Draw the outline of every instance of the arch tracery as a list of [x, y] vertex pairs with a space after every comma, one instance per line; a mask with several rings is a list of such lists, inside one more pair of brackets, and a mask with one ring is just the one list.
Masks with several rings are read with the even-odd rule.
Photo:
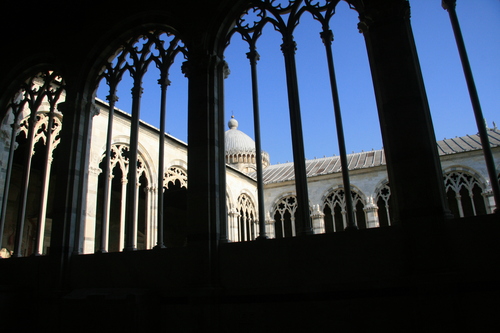
[[444, 176], [445, 190], [448, 198], [448, 202], [450, 209], [455, 217], [475, 216], [477, 215], [486, 214], [486, 208], [484, 195], [486, 188], [485, 182], [481, 181], [481, 177], [477, 174], [465, 168], [457, 167], [453, 167], [444, 172]]
[[[5, 166], [1, 179], [4, 191], [1, 195], [0, 242], [6, 247], [13, 251], [13, 256], [17, 257], [32, 254], [38, 255], [46, 253], [51, 239], [45, 235], [50, 234], [51, 220], [49, 212], [53, 197], [49, 190], [49, 184], [54, 181], [51, 175], [51, 168], [55, 150], [60, 142], [60, 133], [62, 126], [62, 115], [57, 106], [65, 100], [65, 84], [61, 75], [57, 72], [50, 70], [43, 70], [25, 80], [10, 101], [4, 118], [2, 122], [3, 143], [7, 149], [2, 151], [2, 160]], [[10, 188], [17, 188], [20, 192], [20, 196], [13, 198], [10, 192]], [[8, 227], [6, 223], [7, 219], [14, 221]], [[8, 240], [4, 239], [4, 229], [8, 229], [6, 235]], [[10, 230], [16, 234], [8, 235]]]

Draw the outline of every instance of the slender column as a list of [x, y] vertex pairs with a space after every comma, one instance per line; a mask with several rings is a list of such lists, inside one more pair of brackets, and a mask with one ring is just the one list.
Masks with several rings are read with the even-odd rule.
[[300, 219], [302, 223], [302, 230], [299, 230], [299, 235], [308, 235], [313, 233], [312, 229], [312, 225], [309, 213], [309, 203], [307, 181], [303, 136], [300, 107], [295, 57], [296, 44], [291, 35], [284, 35], [281, 48], [284, 55], [288, 96], [291, 129], [294, 163], [295, 179], [295, 183], [297, 195], [297, 213], [296, 218]]
[[165, 171], [164, 163], [165, 157], [165, 132], [166, 110], [166, 96], [167, 86], [171, 83], [168, 79], [168, 73], [162, 72], [161, 77], [158, 81], [161, 89], [160, 112], [160, 125], [159, 148], [158, 173], [158, 182], [160, 191], [158, 192], [157, 211], [157, 245], [153, 248], [158, 249], [165, 248], [164, 239], [164, 212], [163, 201], [164, 199], [163, 182]]
[[245, 214], [242, 214], [240, 218], [240, 225], [242, 229], [242, 234], [241, 241], [247, 241], [249, 240], [248, 233], [248, 221]]
[[102, 213], [101, 230], [101, 240], [100, 245], [101, 243], [100, 249], [97, 253], [107, 253], [109, 250], [109, 235], [110, 215], [111, 195], [111, 191], [112, 183], [114, 176], [109, 172], [108, 178], [104, 180], [105, 182], [104, 186], [108, 188], [108, 191], [105, 191], [103, 199], [106, 206], [106, 210], [103, 209]]
[[134, 81], [134, 86], [132, 89], [132, 111], [130, 137], [128, 176], [127, 193], [128, 204], [126, 206], [125, 235], [125, 244], [124, 251], [133, 251], [137, 250], [135, 246], [135, 232], [134, 228], [137, 220], [137, 207], [136, 203], [138, 194], [137, 189], [138, 178], [137, 171], [138, 149], [139, 126], [140, 112], [140, 100], [142, 95], [141, 78], [139, 74]]
[[344, 230], [347, 226], [347, 222], [346, 211], [345, 209], [342, 209], [341, 213], [342, 217], [342, 223], [343, 221]]
[[98, 192], [98, 180], [99, 174], [103, 172], [101, 169], [95, 166], [90, 166], [88, 174], [89, 176], [87, 192], [87, 202], [85, 218], [82, 233], [83, 238], [82, 243], [82, 253], [86, 254], [95, 253], [96, 229], [96, 211]]
[[121, 195], [121, 199], [120, 224], [119, 245], [119, 249], [123, 249], [125, 245], [125, 235], [126, 217], [127, 195], [127, 187], [128, 181], [126, 177], [124, 176], [121, 181], [122, 186]]
[[232, 241], [238, 241], [238, 229], [239, 229], [237, 224], [238, 222], [238, 215], [239, 215], [236, 209], [234, 208], [230, 208], [230, 210], [228, 214], [229, 216], [228, 224], [229, 226], [229, 240]]
[[[5, 180], [4, 185], [3, 199], [2, 203], [0, 225], [0, 249], [2, 248], [3, 236], [4, 231], [5, 227], [7, 206], [8, 206], [8, 197], [10, 188], [10, 184], [12, 171], [15, 146], [16, 135], [19, 130], [19, 125], [17, 120], [15, 117], [12, 127], [7, 165]], [[18, 113], [14, 113], [15, 115]]]
[[494, 213], [500, 214], [500, 186], [497, 180], [497, 173], [494, 160], [484, 119], [479, 99], [464, 42], [455, 8], [456, 6], [456, 0], [442, 0], [442, 5], [444, 9], [448, 11], [456, 41], [465, 77], [467, 84], [472, 105], [480, 138], [490, 181], [496, 206]]
[[156, 224], [158, 220], [157, 217], [157, 209], [156, 204], [158, 203], [157, 196], [157, 186], [153, 185], [148, 187], [148, 203], [146, 231], [147, 233], [147, 241], [146, 245], [147, 249], [153, 248], [157, 242], [157, 228]]
[[463, 209], [461, 199], [462, 198], [460, 194], [458, 193], [460, 192], [457, 192], [455, 197], [456, 199], [459, 212], [459, 217], [464, 217]]
[[[216, 80], [218, 89], [215, 92], [218, 104], [217, 105], [218, 109], [217, 116], [217, 128], [221, 129], [225, 128], [224, 113], [225, 113], [224, 106], [224, 81], [230, 74], [229, 68], [227, 62], [220, 60], [216, 62], [216, 73], [217, 71]], [[219, 167], [217, 169], [219, 180], [219, 185], [222, 190], [226, 191], [226, 170], [225, 139], [225, 130], [219, 130], [216, 134], [217, 142], [221, 145], [218, 149], [222, 148], [225, 152], [223, 153], [218, 152], [218, 158], [217, 163]], [[220, 213], [219, 234], [219, 243], [225, 243], [229, 242], [228, 235], [228, 221], [227, 206], [225, 200], [226, 197], [221, 195], [217, 209]]]
[[473, 197], [474, 197], [473, 193], [471, 192], [469, 192], [469, 196], [471, 207], [472, 205], [473, 212], [473, 216], [477, 216], [476, 209]]
[[136, 191], [135, 200], [133, 204], [136, 206], [136, 212], [135, 218], [133, 221], [133, 230], [132, 228], [133, 234], [133, 248], [137, 250], [138, 237], [137, 239], [138, 233], [138, 214], [139, 196], [139, 192], [141, 185], [141, 183], [137, 182], [136, 185]]
[[282, 238], [285, 238], [285, 224], [284, 217], [285, 216], [281, 215], [281, 219], [282, 233]]
[[36, 108], [31, 108], [31, 113], [28, 122], [29, 126], [28, 133], [28, 141], [25, 153], [22, 178], [20, 192], [21, 194], [18, 209], [18, 217], [16, 227], [14, 250], [12, 257], [21, 257], [22, 243], [24, 231], [24, 222], [26, 218], [26, 208], [30, 177], [32, 157], [34, 152], [34, 134], [37, 116]]
[[256, 239], [267, 239], [265, 224], [264, 195], [263, 169], [262, 162], [261, 140], [260, 127], [260, 117], [258, 93], [257, 70], [257, 62], [260, 56], [255, 49], [254, 45], [251, 46], [251, 51], [247, 53], [247, 56], [250, 61], [252, 86], [253, 115], [254, 121], [254, 129], [256, 153], [255, 155], [256, 159], [255, 164], [256, 164], [257, 186], [258, 211], [259, 229], [259, 235]]
[[350, 195], [351, 191], [347, 157], [341, 112], [340, 104], [336, 80], [333, 57], [332, 48], [333, 34], [331, 30], [325, 30], [320, 34], [325, 47], [327, 58], [331, 90], [333, 102], [336, 127], [338, 144], [339, 148], [342, 174], [344, 190], [346, 194], [345, 197], [346, 209], [347, 225], [346, 230], [356, 230], [358, 229], [354, 218], [352, 196]]
[[96, 253], [106, 253], [108, 250], [109, 222], [110, 214], [111, 184], [112, 179], [111, 160], [111, 149], [113, 137], [114, 105], [118, 99], [115, 93], [116, 84], [110, 87], [110, 93], [107, 97], [109, 103], [109, 107], [107, 131], [106, 148], [104, 162], [103, 176], [104, 180], [102, 210], [101, 233], [100, 248]]
[[54, 124], [54, 110], [55, 106], [51, 104], [46, 127], [46, 149], [44, 159], [44, 171], [42, 177], [42, 181], [40, 203], [40, 208], [38, 216], [38, 227], [36, 235], [35, 248], [35, 256], [43, 254], [43, 246], [45, 235], [46, 213], [51, 170], [53, 147], [53, 135], [52, 131]]

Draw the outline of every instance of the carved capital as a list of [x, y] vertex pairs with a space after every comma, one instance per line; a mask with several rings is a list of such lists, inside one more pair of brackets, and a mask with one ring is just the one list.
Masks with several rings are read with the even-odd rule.
[[141, 97], [143, 93], [143, 89], [141, 85], [136, 84], [136, 85], [133, 86], [131, 90], [132, 96]]
[[295, 52], [297, 49], [297, 45], [292, 36], [288, 36], [290, 37], [283, 37], [283, 42], [280, 47], [281, 47], [282, 52], [285, 54], [292, 53], [290, 54], [295, 54]]
[[366, 33], [372, 26], [402, 19], [404, 20], [410, 18], [410, 4], [405, 0], [399, 0], [385, 3], [381, 2], [382, 3], [368, 2], [359, 8], [359, 14], [360, 21], [358, 24], [358, 29], [360, 33]]
[[214, 54], [207, 55], [191, 55], [188, 60], [182, 63], [181, 70], [185, 77], [190, 78], [205, 73], [211, 69], [214, 69], [219, 64], [224, 61], [220, 57]]
[[230, 74], [230, 71], [228, 63], [225, 61], [223, 61], [223, 75], [224, 79], [227, 79]]
[[320, 36], [322, 40], [325, 45], [331, 45], [332, 41], [333, 43], [334, 37], [333, 32], [330, 30], [326, 30], [321, 32], [320, 31]]
[[89, 173], [94, 175], [98, 175], [103, 171], [98, 167], [94, 167], [90, 166], [89, 169]]
[[451, 9], [454, 9], [456, 6], [456, 0], [442, 0], [442, 8], [448, 11]]
[[249, 51], [251, 52], [246, 53], [247, 57], [250, 61], [251, 64], [255, 64], [260, 60], [260, 56], [258, 52], [255, 50]]
[[90, 112], [92, 117], [96, 116], [100, 114], [100, 108], [97, 107], [95, 103], [92, 103], [90, 107]]
[[116, 94], [112, 94], [107, 96], [106, 97], [106, 98], [109, 103], [113, 102], [117, 102], [119, 99], [119, 98]]
[[168, 86], [172, 83], [171, 82], [168, 78], [168, 73], [162, 73], [161, 77], [162, 78], [158, 79], [158, 84], [163, 87], [167, 87]]

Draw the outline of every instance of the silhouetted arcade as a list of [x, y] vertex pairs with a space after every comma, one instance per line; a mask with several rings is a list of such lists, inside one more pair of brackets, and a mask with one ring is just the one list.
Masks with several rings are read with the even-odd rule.
[[[464, 47], [453, 0], [436, 1], [453, 26], [479, 134], [437, 142], [435, 135], [411, 26], [411, 0], [343, 0], [359, 17], [358, 27], [366, 44], [384, 149], [347, 155], [332, 48], [333, 34], [330, 24], [340, 0], [265, 0], [143, 1], [127, 5], [120, 1], [74, 2], [57, 0], [30, 5], [0, 4], [0, 22], [4, 39], [0, 72], [1, 165], [0, 178], [0, 281], [1, 332], [146, 332], [151, 331], [198, 332], [303, 331], [307, 332], [387, 330], [414, 331], [453, 330], [478, 331], [498, 329], [500, 202], [499, 184], [500, 130], [485, 125]], [[335, 119], [331, 132], [338, 142], [340, 156], [306, 161], [302, 120], [307, 111], [301, 108], [294, 30], [306, 15], [319, 22], [331, 100]], [[281, 37], [287, 102], [293, 163], [272, 165], [261, 138], [257, 40], [271, 28]], [[232, 65], [225, 62], [225, 52], [235, 37], [246, 42], [252, 104], [254, 140], [238, 129], [237, 115], [227, 122], [224, 85]], [[187, 143], [167, 133], [165, 126], [171, 112], [169, 101], [177, 96], [173, 67], [184, 79]], [[145, 100], [157, 101], [155, 124], [143, 120]], [[478, 173], [457, 164], [459, 157], [481, 167]], [[372, 194], [363, 194], [357, 184], [372, 181]], [[127, 112], [117, 108], [117, 102], [129, 101]], [[318, 191], [320, 181], [328, 186]]]

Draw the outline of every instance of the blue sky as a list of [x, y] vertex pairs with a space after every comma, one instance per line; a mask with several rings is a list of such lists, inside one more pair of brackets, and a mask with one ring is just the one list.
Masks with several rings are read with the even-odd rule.
[[[437, 140], [447, 138], [478, 133], [459, 57], [448, 14], [441, 6], [441, 0], [410, 0], [412, 25]], [[333, 51], [347, 149], [348, 153], [381, 148], [382, 144], [373, 88], [363, 36], [357, 31], [358, 15], [344, 3], [340, 2], [330, 24], [334, 34]], [[332, 102], [327, 73], [324, 47], [319, 37], [320, 25], [312, 19], [304, 16], [296, 31], [297, 50], [296, 54], [306, 158], [331, 156], [338, 153]], [[457, 11], [476, 84], [484, 116], [491, 128], [493, 120], [500, 124], [500, 0], [457, 0]], [[280, 48], [281, 35], [269, 26], [260, 38], [256, 46], [261, 57], [258, 66], [259, 95], [261, 116], [262, 148], [270, 154], [272, 164], [293, 161], [283, 58]], [[250, 81], [250, 66], [245, 54], [249, 50], [246, 44], [235, 34], [225, 54], [231, 73], [225, 81], [225, 96], [226, 122], [233, 114], [239, 122], [239, 129], [253, 137], [253, 123]], [[178, 57], [171, 70], [167, 101], [167, 132], [187, 142], [187, 80], [180, 71], [182, 59]], [[148, 82], [156, 82], [158, 73], [155, 69], [150, 69], [144, 79], [145, 87], [141, 109], [141, 119], [158, 127], [158, 88], [148, 89]], [[119, 87], [119, 107], [129, 112], [130, 81], [126, 77]], [[108, 94], [100, 89], [97, 94], [101, 98]], [[412, 124], [401, 124], [410, 130]]]

